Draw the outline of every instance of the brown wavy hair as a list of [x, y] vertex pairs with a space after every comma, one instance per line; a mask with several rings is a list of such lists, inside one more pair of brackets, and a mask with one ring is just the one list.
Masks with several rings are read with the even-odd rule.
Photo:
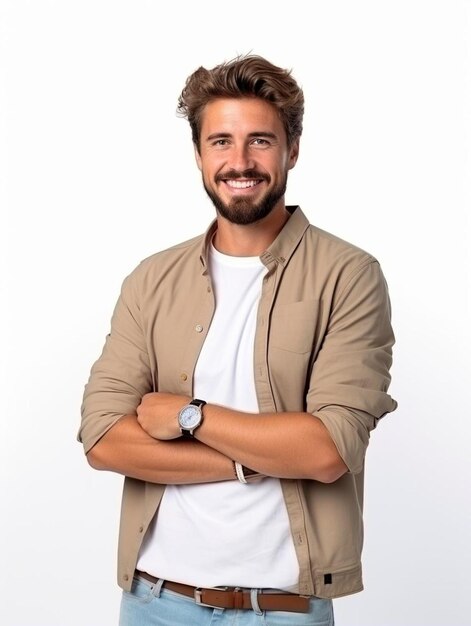
[[289, 147], [302, 133], [302, 124], [304, 109], [304, 98], [303, 91], [291, 75], [291, 71], [277, 67], [261, 56], [250, 54], [240, 56], [216, 66], [209, 70], [201, 66], [189, 76], [178, 100], [177, 113], [188, 120], [191, 128], [193, 142], [199, 151], [200, 147], [201, 118], [204, 107], [210, 102], [218, 98], [232, 98], [255, 97], [268, 101], [276, 107], [285, 129]]

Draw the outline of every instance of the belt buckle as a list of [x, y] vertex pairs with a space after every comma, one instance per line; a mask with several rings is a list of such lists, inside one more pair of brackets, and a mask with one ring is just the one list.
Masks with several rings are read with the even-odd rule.
[[[210, 608], [217, 609], [225, 608], [224, 605], [215, 605], [204, 603], [202, 599], [204, 589], [196, 587], [194, 591], [194, 600], [196, 604], [202, 606]], [[213, 590], [218, 591], [228, 591], [230, 587], [221, 587]], [[240, 592], [243, 590], [238, 587], [234, 588], [234, 592]]]
[[217, 606], [204, 603], [203, 603], [202, 599], [202, 595], [203, 591], [202, 588], [195, 588], [194, 593], [194, 599], [196, 604], [202, 606], [210, 608], [222, 608]]

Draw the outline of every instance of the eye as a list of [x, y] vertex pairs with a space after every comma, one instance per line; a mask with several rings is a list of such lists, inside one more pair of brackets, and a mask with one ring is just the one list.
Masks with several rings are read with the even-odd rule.
[[253, 139], [252, 144], [259, 146], [271, 145], [269, 144], [271, 143], [267, 140], [263, 138], [259, 137]]
[[227, 139], [223, 138], [219, 139], [217, 139], [212, 142], [211, 145], [216, 147], [221, 146], [225, 146], [229, 143]]

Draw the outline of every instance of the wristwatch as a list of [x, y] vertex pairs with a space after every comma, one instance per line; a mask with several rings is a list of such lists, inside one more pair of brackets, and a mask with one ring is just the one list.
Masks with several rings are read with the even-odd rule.
[[206, 402], [199, 399], [193, 399], [189, 404], [184, 406], [179, 412], [178, 417], [178, 421], [182, 435], [185, 437], [194, 437], [194, 432], [201, 424], [203, 420], [203, 416], [202, 409]]

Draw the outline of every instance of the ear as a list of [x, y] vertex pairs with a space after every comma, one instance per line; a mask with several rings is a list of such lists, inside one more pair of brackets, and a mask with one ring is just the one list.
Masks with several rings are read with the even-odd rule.
[[195, 144], [193, 144], [196, 163], [200, 171], [202, 171], [202, 162], [200, 153], [197, 145]]
[[293, 143], [290, 148], [288, 163], [288, 169], [293, 169], [297, 161], [299, 154], [299, 150], [300, 138], [298, 137]]

